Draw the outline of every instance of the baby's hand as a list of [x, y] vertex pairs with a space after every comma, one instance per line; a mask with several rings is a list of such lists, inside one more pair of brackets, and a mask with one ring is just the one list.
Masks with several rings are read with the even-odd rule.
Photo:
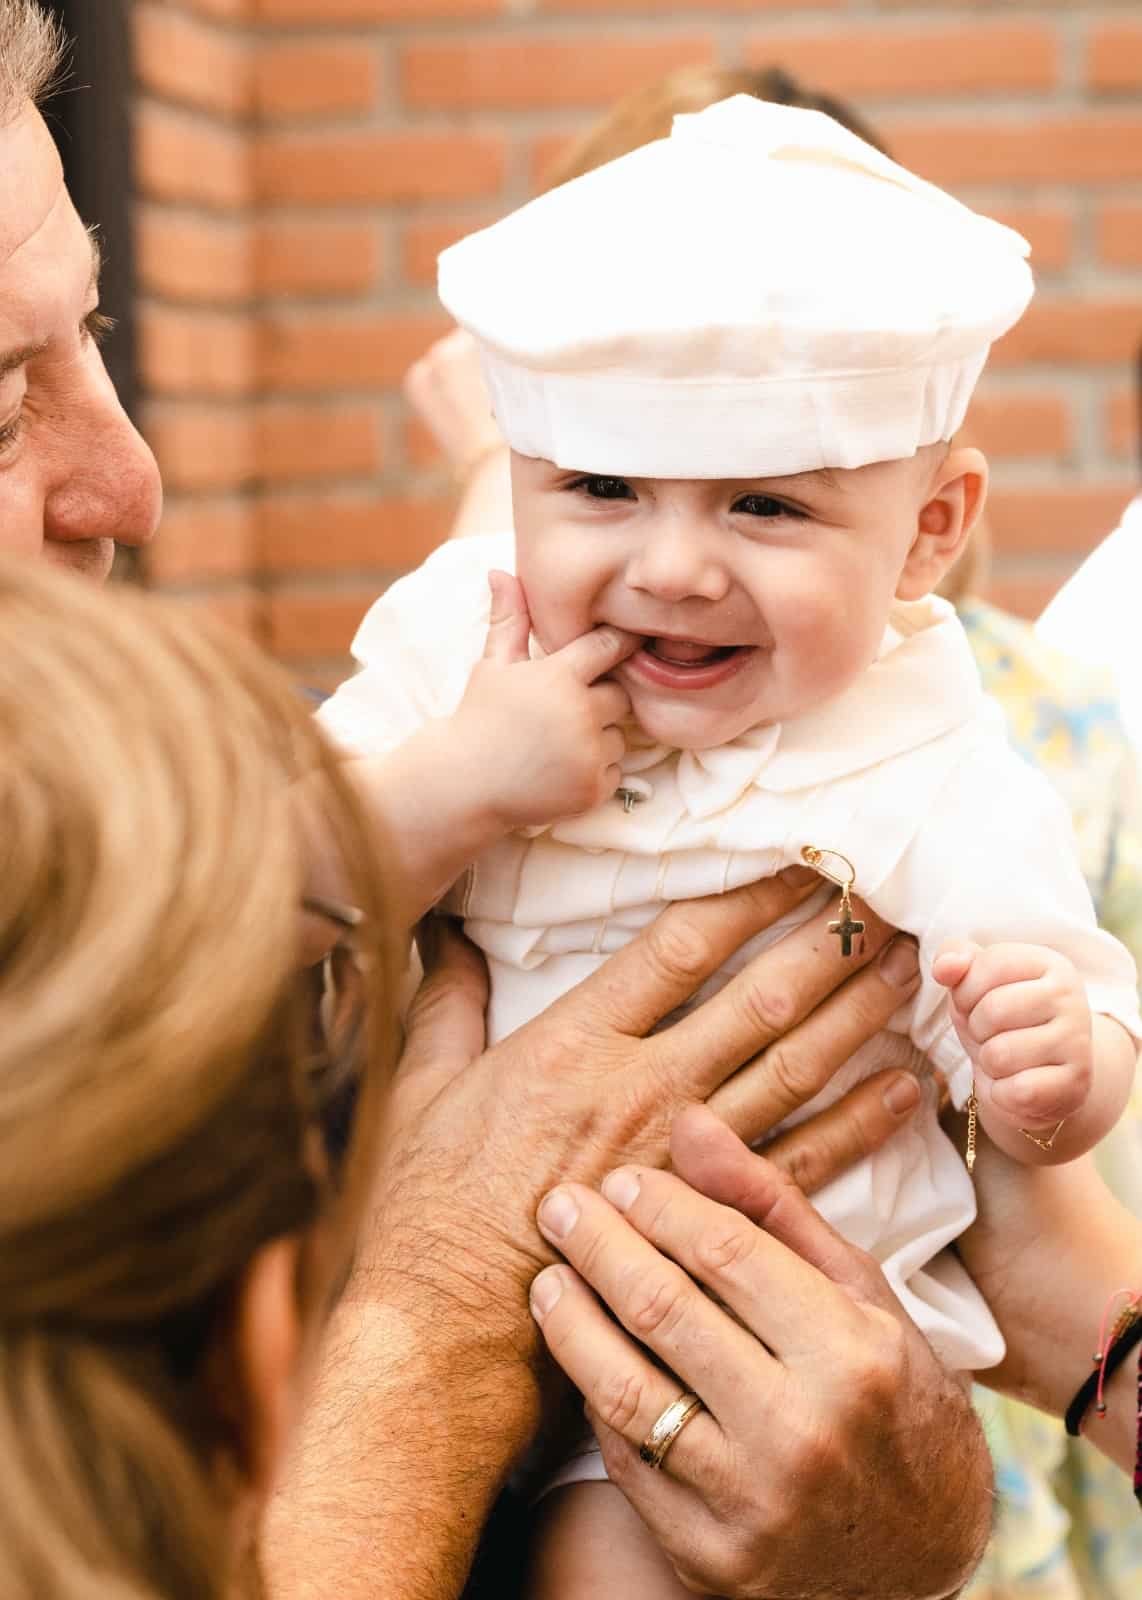
[[960, 1039], [975, 1065], [980, 1108], [1014, 1127], [1031, 1130], [1050, 1129], [1083, 1108], [1091, 1089], [1093, 1078], [1092, 1017], [1082, 982], [1073, 964], [1055, 951], [1035, 945], [1000, 944], [984, 947], [958, 941], [946, 945], [933, 962], [933, 977], [949, 989], [953, 1019]]
[[585, 812], [613, 795], [620, 782], [625, 738], [619, 725], [630, 711], [630, 700], [623, 687], [603, 677], [637, 649], [642, 640], [608, 625], [596, 628], [543, 659], [529, 659], [530, 615], [519, 579], [501, 572], [491, 572], [492, 608], [484, 655], [474, 668], [460, 705], [452, 720], [463, 763], [456, 773], [457, 782], [476, 786], [499, 821], [507, 828], [540, 824]]

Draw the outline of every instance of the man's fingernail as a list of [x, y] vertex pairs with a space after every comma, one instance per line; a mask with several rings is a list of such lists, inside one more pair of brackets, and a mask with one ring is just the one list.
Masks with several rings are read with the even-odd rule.
[[556, 1189], [545, 1198], [539, 1210], [538, 1219], [541, 1230], [547, 1237], [559, 1240], [566, 1238], [573, 1229], [579, 1218], [579, 1208], [570, 1193], [564, 1189]]
[[607, 1176], [602, 1185], [602, 1194], [618, 1211], [625, 1212], [633, 1205], [640, 1192], [640, 1184], [636, 1176], [628, 1169], [620, 1169]]
[[550, 1268], [541, 1273], [533, 1282], [530, 1294], [530, 1303], [534, 1319], [541, 1324], [560, 1299], [563, 1287], [560, 1274], [557, 1268]]
[[818, 880], [818, 874], [806, 865], [794, 864], [783, 869], [778, 875], [782, 881], [793, 887], [802, 887]]
[[881, 955], [879, 964], [882, 975], [887, 982], [897, 987], [904, 987], [915, 979], [919, 969], [918, 948], [915, 941], [907, 935], [898, 935], [888, 945]]
[[901, 1073], [886, 1086], [883, 1095], [884, 1102], [890, 1112], [896, 1116], [903, 1116], [913, 1111], [919, 1102], [920, 1092], [919, 1084], [910, 1074]]

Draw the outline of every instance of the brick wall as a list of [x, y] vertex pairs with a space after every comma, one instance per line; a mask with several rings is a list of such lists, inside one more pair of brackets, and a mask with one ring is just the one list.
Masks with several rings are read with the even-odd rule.
[[331, 677], [362, 608], [387, 580], [425, 554], [445, 531], [451, 507], [449, 479], [398, 395], [402, 370], [445, 325], [433, 299], [434, 254], [452, 239], [524, 200], [556, 150], [620, 94], [688, 61], [783, 63], [818, 85], [853, 96], [906, 164], [1025, 231], [1034, 246], [1040, 294], [1023, 324], [999, 346], [975, 407], [975, 430], [994, 461], [995, 598], [1033, 615], [1079, 558], [1114, 522], [1134, 483], [1136, 439], [1132, 368], [1142, 337], [1142, 24], [1126, 4], [902, 3], [892, 0], [259, 0], [137, 0], [143, 359], [149, 426], [167, 477], [171, 508], [149, 567], [153, 579], [236, 618], [308, 676]]

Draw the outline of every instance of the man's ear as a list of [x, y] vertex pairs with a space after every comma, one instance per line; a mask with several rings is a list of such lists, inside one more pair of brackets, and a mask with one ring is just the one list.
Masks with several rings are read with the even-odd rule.
[[988, 470], [986, 459], [978, 449], [964, 446], [950, 449], [936, 468], [924, 492], [925, 497], [917, 516], [916, 535], [898, 581], [896, 597], [903, 600], [919, 599], [933, 591], [961, 552], [982, 512], [987, 490]]

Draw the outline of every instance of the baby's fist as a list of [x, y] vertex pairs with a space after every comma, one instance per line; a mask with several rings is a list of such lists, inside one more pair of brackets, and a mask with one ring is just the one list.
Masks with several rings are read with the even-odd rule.
[[976, 1068], [980, 1105], [1016, 1127], [1051, 1127], [1081, 1109], [1090, 1092], [1093, 1073], [1092, 1018], [1083, 983], [1073, 964], [1055, 951], [1035, 945], [999, 944], [983, 947], [957, 940], [944, 946], [933, 963], [933, 977], [949, 990], [952, 1017], [960, 1040]]

